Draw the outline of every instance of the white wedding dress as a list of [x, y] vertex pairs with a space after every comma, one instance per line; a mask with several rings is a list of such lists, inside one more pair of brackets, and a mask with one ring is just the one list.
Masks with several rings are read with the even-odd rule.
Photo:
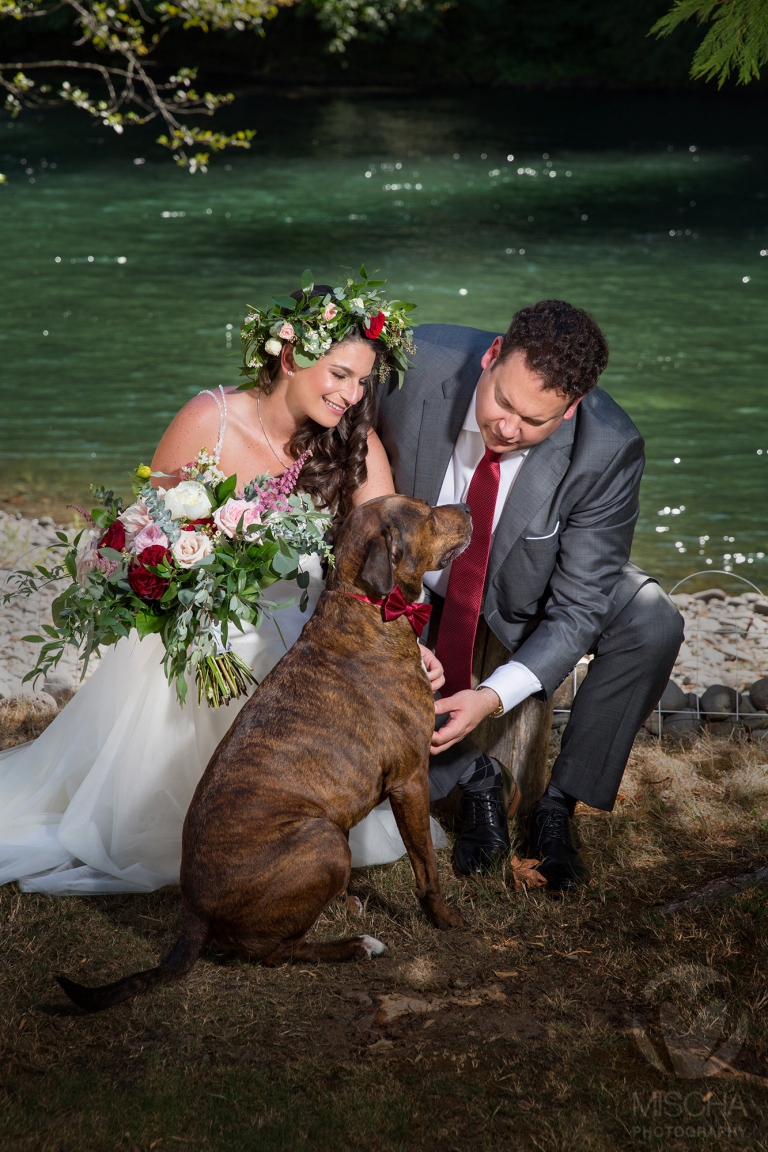
[[[61, 894], [147, 892], [179, 881], [182, 824], [194, 791], [215, 748], [228, 729], [246, 698], [217, 709], [197, 705], [192, 682], [183, 709], [162, 668], [163, 645], [157, 634], [140, 641], [135, 631], [107, 651], [96, 671], [37, 740], [0, 754], [0, 884], [17, 880], [22, 891]], [[298, 637], [324, 587], [319, 558], [311, 555], [302, 564], [310, 576], [308, 611], [299, 611], [297, 584], [282, 581], [268, 588], [268, 599], [278, 603], [297, 601], [263, 618], [260, 629], [246, 624], [244, 634], [229, 632], [233, 649], [249, 663], [260, 682]], [[406, 853], [387, 799], [349, 833], [353, 867], [387, 863]], [[434, 847], [444, 847], [447, 841], [439, 825], [431, 820]], [[227, 409], [223, 406], [217, 457], [221, 449]]]

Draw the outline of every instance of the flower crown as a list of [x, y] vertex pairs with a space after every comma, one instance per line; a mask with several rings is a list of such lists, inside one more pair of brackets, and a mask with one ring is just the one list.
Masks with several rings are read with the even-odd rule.
[[239, 385], [242, 390], [259, 385], [259, 371], [271, 357], [279, 356], [285, 343], [292, 343], [294, 359], [299, 367], [309, 367], [327, 353], [333, 343], [343, 341], [351, 326], [360, 326], [368, 338], [379, 341], [387, 347], [387, 355], [378, 372], [380, 382], [392, 371], [396, 372], [400, 388], [408, 365], [407, 353], [415, 351], [408, 314], [417, 306], [413, 303], [383, 300], [378, 289], [387, 281], [370, 279], [361, 265], [359, 281], [349, 276], [343, 285], [325, 294], [315, 294], [313, 272], [305, 270], [301, 278], [301, 292], [297, 297], [272, 297], [274, 305], [270, 310], [251, 308], [241, 329], [244, 357], [241, 373], [250, 382]]

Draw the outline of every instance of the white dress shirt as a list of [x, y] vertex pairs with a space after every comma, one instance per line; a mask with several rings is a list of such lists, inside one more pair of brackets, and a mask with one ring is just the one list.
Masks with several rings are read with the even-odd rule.
[[[437, 505], [465, 503], [472, 477], [485, 452], [485, 446], [476, 417], [476, 391], [469, 406], [442, 484]], [[524, 665], [512, 659], [492, 673], [482, 684], [496, 692], [506, 712], [542, 687], [537, 677]], [[503, 454], [500, 463], [500, 480], [492, 527], [494, 534], [511, 489], [527, 454], [527, 450], [514, 450]], [[451, 568], [450, 564], [445, 570], [424, 573], [424, 584], [442, 597], [446, 596]]]

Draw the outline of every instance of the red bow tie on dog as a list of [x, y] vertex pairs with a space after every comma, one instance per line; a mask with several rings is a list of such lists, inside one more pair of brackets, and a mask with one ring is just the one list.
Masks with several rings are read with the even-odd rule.
[[382, 598], [374, 598], [347, 592], [348, 596], [382, 608], [382, 616], [384, 621], [391, 621], [405, 614], [417, 637], [420, 637], [429, 620], [432, 609], [431, 605], [423, 603], [407, 604], [402, 592], [397, 584], [392, 591], [386, 596]]

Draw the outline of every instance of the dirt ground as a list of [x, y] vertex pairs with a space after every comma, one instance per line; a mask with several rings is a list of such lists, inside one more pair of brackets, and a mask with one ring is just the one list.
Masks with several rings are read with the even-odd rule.
[[592, 874], [591, 886], [576, 898], [556, 902], [539, 890], [516, 891], [507, 867], [481, 884], [454, 878], [447, 849], [439, 853], [444, 893], [464, 912], [465, 928], [441, 933], [427, 925], [416, 902], [408, 861], [355, 872], [352, 889], [365, 903], [360, 919], [338, 901], [314, 929], [320, 939], [367, 931], [389, 947], [380, 959], [347, 965], [266, 969], [209, 951], [186, 980], [95, 1017], [68, 1008], [51, 975], [60, 970], [87, 984], [152, 966], [173, 941], [181, 916], [179, 893], [59, 899], [20, 894], [12, 884], [0, 889], [0, 1145], [3, 1152], [93, 1152], [171, 1150], [381, 1150], [468, 1150], [768, 1149], [768, 1058], [765, 884], [746, 886], [716, 901], [665, 914], [663, 905], [716, 877], [758, 870], [768, 859], [768, 781], [765, 748], [736, 740], [701, 740], [690, 749], [638, 741], [613, 814], [581, 809], [575, 821]]

